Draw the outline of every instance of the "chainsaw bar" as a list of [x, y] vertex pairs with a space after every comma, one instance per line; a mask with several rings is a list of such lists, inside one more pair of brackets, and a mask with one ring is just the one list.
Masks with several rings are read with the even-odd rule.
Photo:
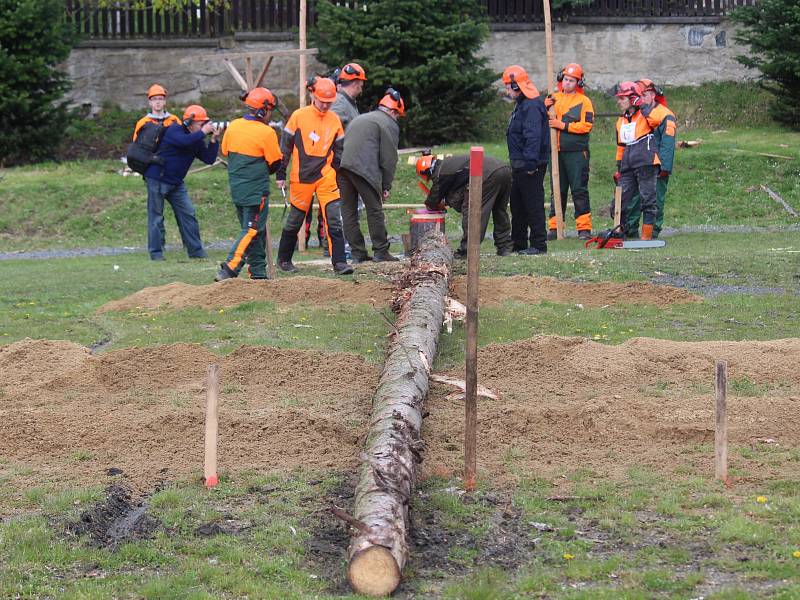
[[625, 249], [635, 249], [652, 248], [663, 247], [666, 245], [664, 240], [632, 240], [630, 241], [623, 241], [621, 248]]

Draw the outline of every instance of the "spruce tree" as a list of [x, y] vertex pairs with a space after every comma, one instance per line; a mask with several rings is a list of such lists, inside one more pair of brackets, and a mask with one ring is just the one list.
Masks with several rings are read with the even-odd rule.
[[372, 109], [390, 84], [402, 93], [408, 114], [402, 123], [405, 141], [415, 144], [428, 144], [469, 139], [482, 119], [484, 110], [494, 97], [491, 84], [498, 76], [486, 67], [486, 60], [476, 54], [489, 34], [488, 22], [481, 4], [473, 0], [377, 0], [357, 5], [353, 8], [337, 5], [327, 0], [320, 0], [317, 6], [318, 13], [317, 26], [312, 36], [319, 51], [319, 59], [331, 68], [355, 61], [367, 70], [368, 82], [359, 101], [362, 111]]

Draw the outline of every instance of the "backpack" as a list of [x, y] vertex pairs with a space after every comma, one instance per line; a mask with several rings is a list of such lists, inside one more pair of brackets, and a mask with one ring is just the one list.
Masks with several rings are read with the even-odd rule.
[[128, 166], [137, 173], [144, 174], [148, 167], [152, 164], [156, 164], [163, 165], [163, 159], [156, 154], [164, 132], [166, 128], [162, 123], [147, 122], [141, 127], [138, 133], [135, 141], [131, 143], [128, 149], [126, 157]]

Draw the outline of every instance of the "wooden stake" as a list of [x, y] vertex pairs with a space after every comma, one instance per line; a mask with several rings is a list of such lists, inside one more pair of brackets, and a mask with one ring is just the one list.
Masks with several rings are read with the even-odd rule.
[[[307, 76], [306, 72], [307, 62], [306, 54], [301, 54], [299, 58], [299, 107], [303, 108], [306, 104], [306, 86]], [[306, 10], [307, 0], [300, 0], [299, 5], [299, 50], [307, 50], [306, 25], [307, 8]]]
[[614, 198], [614, 227], [620, 226], [621, 221], [621, 214], [622, 192], [622, 187], [618, 185], [615, 187]]
[[274, 280], [277, 278], [277, 274], [275, 264], [273, 260], [271, 236], [269, 228], [269, 221], [267, 220], [265, 231], [265, 239], [266, 255], [268, 274], [269, 279]]
[[727, 392], [727, 368], [728, 366], [726, 361], [716, 361], [716, 419], [715, 442], [715, 478], [726, 484], [728, 480], [727, 455], [727, 416], [726, 418], [727, 404], [726, 400]]
[[273, 61], [274, 57], [271, 55], [260, 72], [256, 81], [254, 85], [256, 87], [261, 87], [263, 80]]
[[245, 80], [238, 71], [229, 58], [223, 58], [223, 63], [235, 80], [240, 87], [245, 91], [249, 89]]
[[210, 488], [218, 485], [217, 458], [218, 414], [219, 381], [217, 364], [210, 364], [207, 370], [207, 395], [205, 429], [205, 454], [204, 469], [205, 485]]
[[247, 86], [247, 91], [252, 90], [254, 86], [253, 83], [253, 75], [252, 56], [245, 56], [246, 73], [245, 77]]
[[[557, 240], [564, 239], [564, 220], [561, 202], [560, 184], [558, 160], [558, 139], [556, 130], [550, 127], [551, 157], [551, 186], [553, 195], [557, 228]], [[543, 9], [545, 21], [546, 57], [548, 84], [549, 93], [553, 94], [556, 90], [554, 69], [552, 31], [551, 12], [550, 0], [543, 0]], [[555, 118], [555, 109], [551, 107], [549, 114], [550, 118]]]
[[467, 297], [465, 353], [466, 357], [465, 424], [464, 444], [465, 452], [464, 485], [466, 491], [474, 491], [476, 487], [477, 421], [477, 333], [478, 329], [480, 237], [484, 147], [472, 147], [470, 153], [470, 166], [467, 253]]

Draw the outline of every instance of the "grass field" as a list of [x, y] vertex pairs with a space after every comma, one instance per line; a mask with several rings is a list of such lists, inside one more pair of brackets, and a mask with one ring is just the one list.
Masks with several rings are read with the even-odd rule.
[[[398, 597], [491, 600], [526, 598], [602, 599], [699, 598], [725, 600], [800, 598], [800, 444], [794, 423], [800, 383], [795, 376], [770, 378], [732, 376], [729, 393], [732, 406], [787, 407], [785, 422], [760, 423], [757, 409], [750, 417], [755, 431], [779, 431], [732, 442], [730, 488], [713, 480], [713, 445], [703, 431], [672, 446], [663, 466], [635, 460], [611, 473], [588, 467], [588, 458], [569, 446], [545, 469], [530, 469], [531, 457], [522, 442], [505, 450], [502, 478], [479, 458], [479, 491], [463, 496], [458, 472], [426, 462], [412, 509], [411, 556]], [[350, 468], [239, 469], [222, 456], [222, 484], [212, 492], [202, 488], [200, 464], [188, 463], [183, 476], [150, 481], [117, 500], [128, 511], [142, 501], [149, 525], [134, 535], [97, 539], [91, 526], [113, 484], [125, 486], [126, 475], [107, 474], [102, 450], [83, 443], [67, 449], [54, 445], [48, 461], [27, 459], [42, 452], [41, 426], [33, 416], [24, 426], [31, 445], [0, 459], [0, 598], [68, 598], [72, 599], [351, 598], [343, 559], [348, 533], [325, 509], [352, 504], [354, 476]], [[543, 335], [588, 339], [613, 349], [639, 337], [692, 342], [800, 339], [800, 224], [757, 187], [764, 183], [800, 210], [800, 136], [767, 124], [757, 105], [759, 91], [722, 85], [675, 92], [683, 139], [702, 139], [700, 146], [679, 151], [667, 207], [667, 247], [650, 252], [585, 251], [576, 238], [550, 244], [547, 257], [495, 257], [489, 239], [482, 245], [481, 276], [548, 276], [560, 282], [669, 285], [695, 292], [702, 301], [661, 305], [509, 300], [481, 307], [479, 345], [483, 350]], [[181, 251], [169, 251], [167, 262], [151, 262], [143, 251], [118, 255], [0, 261], [0, 362], [8, 344], [32, 339], [67, 340], [94, 348], [97, 359], [127, 349], [191, 342], [221, 357], [242, 345], [349, 353], [379, 368], [392, 316], [387, 306], [254, 301], [230, 307], [204, 306], [98, 312], [99, 306], [151, 286], [210, 283], [225, 250], [213, 249], [208, 260], [188, 260]], [[0, 251], [144, 245], [144, 192], [141, 180], [115, 175], [118, 163], [106, 159], [34, 166], [0, 171]], [[654, 421], [699, 396], [714, 402], [712, 373], [706, 382], [658, 379], [598, 383], [585, 407], [617, 395], [654, 402]], [[216, 168], [188, 179], [206, 242], [225, 241], [235, 234], [225, 172]], [[611, 196], [611, 119], [599, 122], [593, 141], [591, 190], [598, 230], [610, 222], [599, 212]], [[108, 396], [108, 413], [125, 410], [156, 411], [159, 397], [179, 412], [202, 396], [201, 389], [183, 386], [162, 395], [142, 386]], [[7, 389], [15, 374], [5, 370], [0, 378], [0, 419], [9, 421], [20, 413], [45, 416], [62, 408], [41, 404], [36, 393]], [[463, 330], [456, 324], [452, 334], [443, 333], [434, 369], [449, 372], [463, 363]], [[392, 202], [420, 202], [412, 168], [401, 161]], [[223, 381], [223, 406], [238, 406], [246, 375], [270, 384], [273, 371], [247, 375], [245, 362], [239, 379]], [[459, 439], [443, 441], [431, 425], [422, 432], [432, 447], [459, 450]], [[392, 236], [408, 230], [403, 210], [388, 217]], [[302, 275], [334, 277], [318, 264], [301, 264]], [[279, 398], [287, 414], [305, 409], [296, 397]], [[66, 406], [88, 392], [77, 385], [59, 400]], [[504, 144], [485, 137], [487, 153], [505, 157]], [[518, 375], [535, 391], [544, 375], [532, 372]], [[460, 221], [450, 213], [447, 225], [450, 238], [460, 235]], [[593, 452], [614, 462], [613, 451], [600, 445]], [[166, 219], [170, 242], [177, 243], [175, 223]], [[273, 234], [278, 234], [280, 210], [270, 215]], [[378, 279], [375, 272], [361, 272], [355, 281]], [[448, 152], [466, 151], [464, 144], [441, 149]], [[464, 274], [465, 262], [454, 262], [455, 273]], [[568, 409], [549, 418], [568, 420]], [[303, 258], [320, 258], [315, 248]], [[63, 475], [46, 481], [47, 471]]]

